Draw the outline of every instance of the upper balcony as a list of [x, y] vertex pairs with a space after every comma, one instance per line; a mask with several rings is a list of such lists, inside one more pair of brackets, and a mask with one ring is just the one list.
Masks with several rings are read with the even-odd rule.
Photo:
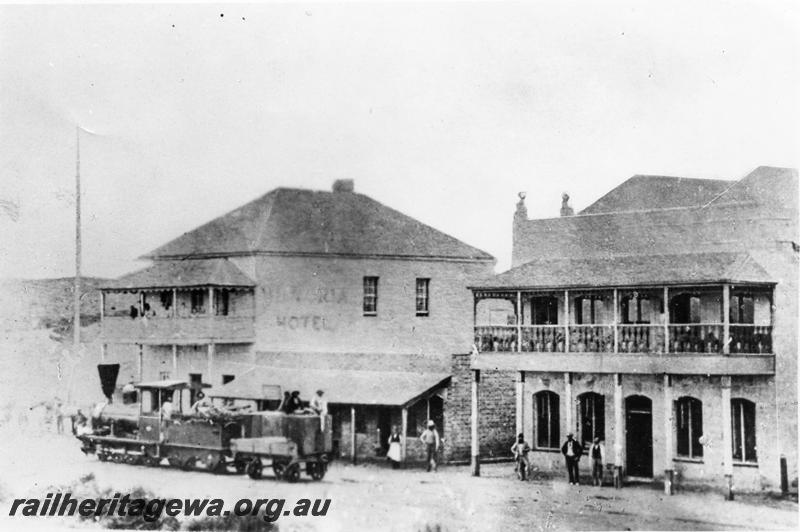
[[[601, 287], [602, 279], [593, 278], [590, 284], [579, 266], [573, 270], [573, 286], [535, 288], [535, 283], [516, 280], [519, 286], [474, 287], [475, 347], [480, 354], [516, 354], [514, 359], [477, 357], [488, 367], [527, 368], [543, 371], [577, 371], [715, 374], [719, 373], [774, 374], [772, 336], [774, 284], [761, 280], [735, 283], [713, 271], [708, 273], [717, 282], [687, 278], [685, 284], [669, 278], [670, 284]], [[637, 270], [618, 258], [607, 261], [628, 272], [628, 280], [642, 281], [642, 275], [631, 275]], [[697, 271], [696, 256], [679, 256], [688, 261], [691, 271]], [[639, 268], [654, 268], [647, 261], [637, 258]], [[541, 353], [535, 357], [518, 358], [521, 353]], [[597, 264], [590, 264], [592, 276], [597, 276]], [[616, 282], [615, 273], [609, 273], [609, 281]], [[649, 262], [665, 258], [655, 256]], [[598, 287], [585, 288], [587, 283]]]
[[222, 258], [213, 260], [160, 263], [125, 277], [101, 289], [102, 341], [109, 343], [172, 344], [249, 343], [255, 340], [254, 316], [255, 302], [253, 283], [233, 265]]

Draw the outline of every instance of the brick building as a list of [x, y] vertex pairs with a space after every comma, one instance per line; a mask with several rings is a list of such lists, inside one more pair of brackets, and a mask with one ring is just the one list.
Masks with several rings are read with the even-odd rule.
[[739, 181], [704, 180], [635, 175], [575, 216], [564, 197], [561, 218], [529, 219], [522, 194], [514, 217], [512, 269], [472, 286], [474, 296], [476, 353], [471, 362], [481, 447], [473, 447], [473, 454], [488, 454], [482, 427], [494, 421], [481, 409], [490, 384], [483, 374], [505, 375], [504, 391], [514, 385], [514, 403], [506, 405], [517, 417], [504, 436], [510, 446], [516, 432], [523, 432], [533, 448], [531, 459], [535, 466], [547, 470], [565, 470], [560, 448], [568, 432], [584, 443], [598, 437], [605, 442], [607, 464], [618, 479], [658, 479], [670, 491], [673, 485], [703, 484], [730, 490], [780, 489], [783, 463], [790, 483], [797, 480], [798, 179], [796, 170], [760, 167]]
[[334, 440], [341, 455], [381, 456], [392, 426], [407, 426], [409, 457], [421, 452], [415, 438], [428, 418], [436, 420], [446, 440], [454, 414], [447, 403], [453, 353], [468, 353], [473, 340], [469, 329], [471, 296], [466, 286], [493, 273], [493, 257], [354, 191], [352, 181], [337, 181], [332, 192], [281, 188], [189, 232], [146, 255], [153, 265], [107, 284], [102, 291], [104, 360], [122, 364], [122, 379], [141, 380], [177, 378], [210, 384], [241, 401], [257, 401], [259, 407], [272, 407], [285, 391], [297, 390], [308, 401], [317, 389], [324, 389], [334, 421]]

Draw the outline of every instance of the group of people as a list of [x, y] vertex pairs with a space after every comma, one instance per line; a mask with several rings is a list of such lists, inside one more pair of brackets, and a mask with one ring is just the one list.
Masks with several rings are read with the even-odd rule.
[[[426, 428], [421, 434], [419, 439], [424, 446], [426, 456], [427, 472], [436, 472], [438, 468], [438, 461], [437, 457], [441, 444], [441, 440], [434, 421], [430, 420], [426, 423]], [[392, 431], [388, 439], [388, 449], [386, 457], [391, 463], [393, 469], [398, 469], [403, 459], [402, 452], [402, 438], [397, 426], [393, 426]]]
[[[561, 448], [561, 452], [565, 458], [569, 484], [578, 485], [580, 481], [579, 470], [579, 462], [584, 452], [588, 452], [592, 465], [592, 483], [596, 486], [602, 486], [605, 457], [605, 451], [599, 437], [595, 437], [588, 450], [569, 433], [566, 440]], [[519, 479], [524, 481], [528, 479], [530, 471], [530, 462], [527, 456], [532, 447], [524, 440], [524, 435], [520, 433], [511, 448], [515, 463], [515, 470]]]

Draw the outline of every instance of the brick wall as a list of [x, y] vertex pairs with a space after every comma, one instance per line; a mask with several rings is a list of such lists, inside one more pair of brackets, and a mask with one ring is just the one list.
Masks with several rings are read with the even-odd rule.
[[[515, 389], [515, 372], [481, 370], [479, 389], [479, 418], [480, 452], [482, 457], [510, 456], [510, 448], [514, 441], [515, 435], [516, 402]], [[448, 429], [448, 447], [446, 451], [446, 460], [466, 460], [470, 459], [471, 439], [471, 388], [470, 355], [461, 354], [452, 356], [452, 377], [445, 408], [445, 416]]]

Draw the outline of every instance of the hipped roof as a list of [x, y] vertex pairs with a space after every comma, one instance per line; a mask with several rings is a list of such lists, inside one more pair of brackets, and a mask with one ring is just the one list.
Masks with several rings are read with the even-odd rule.
[[101, 288], [122, 290], [127, 289], [167, 288], [181, 288], [211, 286], [220, 287], [254, 287], [254, 282], [229, 260], [218, 258], [216, 259], [207, 259], [159, 261], [148, 267], [124, 276], [116, 280], [111, 280], [105, 283]]
[[287, 188], [278, 188], [251, 202], [188, 232], [147, 254], [145, 258], [178, 258], [198, 256], [264, 253], [298, 255], [309, 254], [463, 259], [472, 260], [493, 260], [492, 256], [361, 194], [350, 192], [326, 192]]
[[538, 260], [526, 263], [490, 278], [471, 287], [477, 289], [512, 289], [527, 288], [532, 289], [594, 287], [678, 285], [685, 284], [738, 283], [768, 284], [774, 282], [765, 271], [748, 253], [736, 252], [710, 252], [685, 254], [618, 256], [603, 258], [589, 258]]
[[265, 399], [265, 387], [279, 386], [283, 392], [299, 391], [301, 397], [310, 400], [319, 388], [324, 391], [324, 397], [329, 404], [404, 406], [412, 404], [421, 397], [446, 384], [450, 377], [448, 373], [428, 373], [393, 371], [345, 370], [327, 369], [313, 369], [259, 366], [248, 372], [238, 376], [232, 381], [224, 385], [215, 387], [207, 392], [208, 396], [247, 399]]

